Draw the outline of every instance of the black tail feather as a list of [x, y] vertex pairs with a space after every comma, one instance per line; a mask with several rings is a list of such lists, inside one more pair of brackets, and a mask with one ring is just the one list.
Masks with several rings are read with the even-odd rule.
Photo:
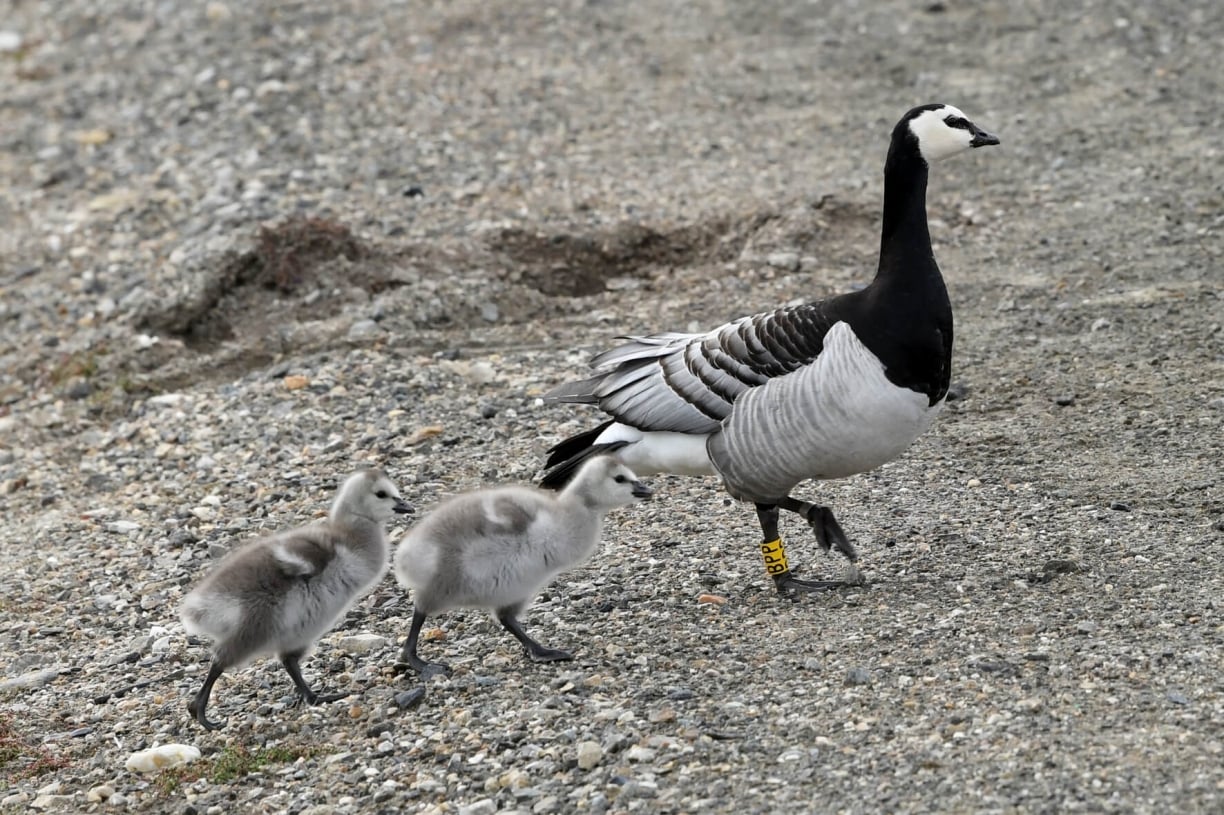
[[547, 489], [560, 490], [571, 479], [583, 462], [596, 455], [616, 451], [628, 443], [623, 441], [598, 445], [594, 443], [598, 436], [614, 422], [610, 420], [594, 428], [563, 440], [548, 450], [548, 457], [545, 463], [546, 471], [540, 480], [540, 486]]

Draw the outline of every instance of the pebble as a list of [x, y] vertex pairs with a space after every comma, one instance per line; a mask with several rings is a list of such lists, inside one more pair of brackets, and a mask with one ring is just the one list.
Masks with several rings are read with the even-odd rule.
[[776, 252], [768, 254], [765, 261], [769, 266], [790, 272], [797, 271], [800, 266], [800, 257], [798, 253], [792, 252]]
[[46, 685], [61, 675], [66, 669], [59, 667], [37, 670], [24, 673], [15, 677], [0, 681], [0, 693], [37, 688]]
[[22, 48], [23, 42], [23, 38], [21, 34], [15, 31], [7, 30], [0, 30], [0, 53], [13, 53], [18, 51]]
[[387, 638], [379, 635], [365, 633], [342, 637], [339, 641], [337, 646], [346, 653], [355, 654], [366, 654], [384, 647], [388, 642]]
[[599, 743], [592, 741], [582, 741], [577, 746], [577, 764], [580, 770], [588, 771], [594, 768], [602, 761], [603, 755], [603, 750]]
[[115, 521], [104, 524], [106, 531], [118, 534], [130, 534], [139, 531], [141, 528], [140, 524], [130, 521]]
[[110, 799], [115, 793], [115, 789], [107, 783], [90, 788], [86, 794], [86, 799], [90, 802], [101, 802]]
[[135, 752], [128, 757], [125, 763], [125, 768], [132, 772], [145, 773], [150, 773], [190, 763], [201, 758], [201, 750], [191, 745], [170, 743]]
[[406, 710], [414, 707], [424, 700], [426, 693], [425, 687], [421, 686], [409, 690], [396, 693], [393, 698], [394, 705], [401, 709]]
[[642, 762], [642, 763], [654, 761], [656, 754], [655, 750], [639, 745], [633, 745], [625, 752], [625, 757], [628, 761], [635, 762]]
[[851, 686], [868, 685], [871, 681], [871, 674], [866, 668], [860, 667], [853, 667], [847, 673], [845, 679], [845, 684]]
[[371, 319], [364, 319], [356, 322], [350, 327], [347, 333], [348, 340], [355, 340], [368, 339], [384, 333], [382, 327], [375, 321]]

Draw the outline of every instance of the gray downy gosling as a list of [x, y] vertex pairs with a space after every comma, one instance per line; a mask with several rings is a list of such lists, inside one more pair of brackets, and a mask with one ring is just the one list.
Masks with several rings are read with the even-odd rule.
[[183, 600], [181, 618], [187, 633], [213, 639], [213, 659], [202, 687], [187, 706], [191, 716], [209, 731], [225, 725], [207, 720], [206, 711], [213, 685], [225, 670], [244, 665], [256, 657], [276, 653], [295, 685], [301, 701], [311, 705], [343, 699], [347, 694], [317, 695], [302, 678], [300, 660], [327, 631], [387, 573], [390, 552], [384, 526], [395, 515], [414, 511], [381, 469], [363, 469], [347, 478], [337, 493], [327, 519], [247, 543], [226, 556]]
[[604, 516], [609, 510], [650, 498], [652, 491], [628, 468], [608, 455], [590, 458], [560, 494], [523, 486], [508, 486], [471, 492], [445, 500], [402, 538], [394, 558], [394, 571], [398, 582], [412, 591], [414, 604], [412, 623], [397, 668], [412, 667], [425, 679], [450, 672], [447, 665], [422, 661], [417, 652], [418, 636], [428, 615], [455, 608], [485, 608], [524, 645], [530, 659], [536, 662], [571, 660], [571, 653], [542, 646], [525, 632], [518, 618], [540, 590], [562, 572], [590, 558], [600, 539]]

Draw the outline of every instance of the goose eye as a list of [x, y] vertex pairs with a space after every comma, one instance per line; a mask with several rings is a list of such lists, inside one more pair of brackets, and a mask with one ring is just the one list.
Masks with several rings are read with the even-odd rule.
[[388, 491], [384, 490], [379, 490], [375, 493], [377, 498], [381, 499], [385, 499], [389, 497]]
[[952, 116], [945, 119], [945, 124], [950, 127], [961, 129], [969, 129], [969, 122], [965, 119], [961, 117]]
[[613, 479], [617, 483], [626, 483], [627, 479], [623, 474], [619, 474]]

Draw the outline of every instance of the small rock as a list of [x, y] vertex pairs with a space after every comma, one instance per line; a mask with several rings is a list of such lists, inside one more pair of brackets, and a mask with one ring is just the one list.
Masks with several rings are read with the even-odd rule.
[[628, 761], [635, 762], [650, 762], [654, 760], [656, 756], [656, 751], [650, 748], [639, 745], [634, 745], [626, 751], [625, 757]]
[[1055, 404], [1059, 406], [1074, 406], [1076, 398], [1074, 394], [1065, 394], [1054, 397]]
[[91, 788], [86, 795], [86, 799], [90, 802], [101, 802], [110, 799], [115, 793], [114, 787], [104, 784]]
[[351, 340], [365, 339], [376, 336], [382, 333], [382, 329], [377, 322], [371, 319], [363, 319], [356, 322], [350, 327], [347, 333], [347, 338]]
[[1118, 501], [1110, 502], [1109, 508], [1114, 511], [1131, 512], [1131, 506], [1126, 503]]
[[588, 771], [594, 768], [602, 761], [603, 755], [602, 747], [596, 742], [592, 741], [583, 741], [578, 744], [577, 749], [577, 764], [580, 770]]
[[1111, 321], [1106, 318], [1102, 317], [1097, 319], [1091, 324], [1090, 331], [1095, 333], [1096, 332], [1104, 330], [1111, 326]]
[[419, 428], [411, 433], [404, 441], [409, 446], [419, 444], [444, 432], [444, 428], [440, 425], [430, 425]]
[[95, 146], [107, 143], [112, 139], [113, 135], [110, 131], [103, 129], [91, 129], [74, 133], [72, 137], [78, 144]]
[[478, 361], [472, 363], [467, 369], [465, 373], [465, 378], [472, 384], [480, 385], [487, 384], [493, 381], [496, 376], [496, 372], [492, 364], [486, 361]]
[[871, 675], [869, 671], [862, 667], [856, 667], [848, 670], [845, 680], [845, 685], [866, 685], [870, 683], [871, 679]]
[[198, 506], [191, 509], [191, 514], [200, 520], [206, 522], [211, 522], [215, 520], [217, 514], [214, 508], [207, 506]]
[[776, 252], [767, 255], [766, 262], [769, 266], [787, 271], [797, 271], [800, 266], [800, 257], [797, 253], [791, 252]]
[[718, 595], [703, 593], [698, 596], [697, 601], [700, 604], [706, 604], [723, 605], [727, 603], [727, 598]]
[[381, 648], [386, 645], [387, 641], [385, 637], [373, 634], [357, 634], [341, 638], [338, 644], [341, 649], [348, 653], [355, 654], [365, 654]]
[[1169, 701], [1177, 705], [1186, 705], [1190, 704], [1190, 700], [1183, 692], [1176, 690], [1172, 690], [1167, 692], [1166, 696]]
[[496, 417], [498, 413], [498, 409], [496, 405], [488, 402], [480, 403], [479, 412], [482, 418], [487, 419], [491, 419]]
[[500, 312], [498, 306], [494, 303], [489, 302], [482, 305], [480, 310], [481, 318], [487, 322], [493, 323], [498, 321], [500, 317]]
[[1099, 625], [1097, 623], [1090, 621], [1082, 621], [1076, 624], [1076, 632], [1081, 634], [1090, 635], [1094, 633], [1099, 629]]
[[0, 693], [16, 690], [23, 690], [41, 687], [48, 684], [60, 675], [63, 670], [59, 667], [54, 668], [31, 671], [0, 682]]
[[70, 384], [65, 393], [68, 398], [78, 401], [89, 397], [93, 393], [93, 388], [90, 382], [84, 379], [79, 379]]
[[63, 795], [48, 794], [37, 796], [30, 804], [31, 809], [48, 810], [69, 811], [73, 808], [72, 803], [73, 805], [74, 795]]
[[18, 51], [22, 48], [23, 42], [23, 38], [21, 34], [15, 31], [7, 30], [0, 30], [0, 53], [13, 53]]
[[283, 378], [283, 383], [286, 389], [291, 390], [297, 390], [302, 389], [308, 386], [309, 382], [308, 378], [303, 375], [290, 375]]
[[190, 763], [201, 758], [201, 753], [199, 749], [190, 745], [173, 743], [162, 745], [133, 753], [125, 762], [125, 766], [130, 772], [149, 773]]
[[416, 706], [425, 698], [426, 690], [424, 686], [420, 686], [412, 689], [395, 694], [393, 698], [393, 703], [402, 710], [406, 710]]
[[114, 521], [106, 523], [104, 528], [108, 532], [119, 534], [130, 534], [136, 532], [141, 528], [139, 524], [131, 521]]
[[459, 815], [492, 815], [497, 812], [498, 808], [496, 802], [492, 799], [481, 799], [470, 804], [458, 806]]

